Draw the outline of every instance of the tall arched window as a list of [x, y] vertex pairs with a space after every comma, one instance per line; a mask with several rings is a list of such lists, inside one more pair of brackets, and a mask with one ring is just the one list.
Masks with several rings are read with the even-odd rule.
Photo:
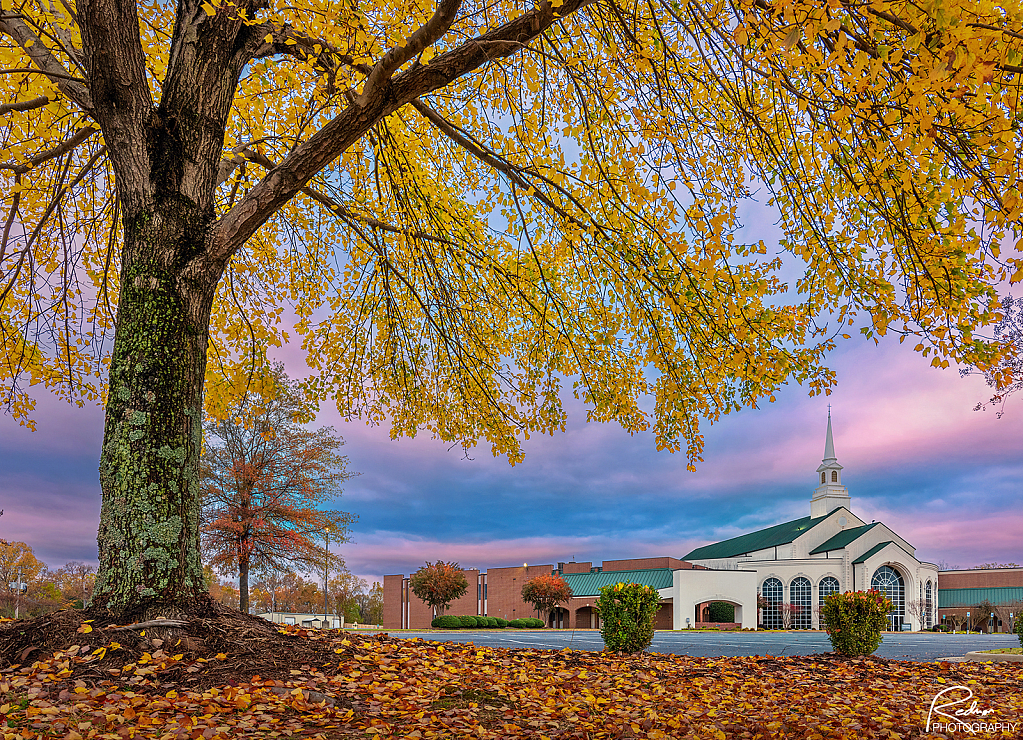
[[925, 617], [925, 628], [930, 628], [933, 623], [932, 610], [933, 612], [932, 597], [932, 585], [930, 581], [927, 581], [925, 588], [925, 596], [924, 603], [926, 612]]
[[894, 606], [888, 617], [888, 629], [894, 631], [901, 631], [904, 615], [905, 593], [904, 582], [900, 574], [890, 566], [884, 564], [874, 574], [871, 581], [871, 588], [879, 591], [886, 595], [892, 602]]
[[838, 593], [840, 590], [839, 580], [831, 576], [827, 576], [820, 581], [818, 589], [819, 591], [819, 604], [823, 605], [827, 596], [833, 593]]
[[838, 471], [833, 469], [831, 477], [832, 482], [838, 482]]
[[825, 484], [826, 482], [826, 474], [825, 472], [821, 472], [821, 484]]
[[792, 609], [792, 626], [796, 629], [811, 629], [812, 623], [812, 586], [810, 580], [804, 577], [798, 577], [790, 583], [790, 601]]
[[783, 625], [781, 617], [780, 606], [783, 600], [783, 584], [778, 578], [769, 578], [762, 584], [761, 593], [766, 603], [762, 611], [762, 623], [766, 629], [782, 629]]

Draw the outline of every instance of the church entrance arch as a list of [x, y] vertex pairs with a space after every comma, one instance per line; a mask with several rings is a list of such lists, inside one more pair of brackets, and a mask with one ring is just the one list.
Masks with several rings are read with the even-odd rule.
[[889, 565], [884, 565], [876, 570], [871, 580], [871, 588], [884, 594], [893, 604], [893, 608], [888, 615], [888, 629], [892, 631], [900, 631], [904, 620], [905, 610], [905, 588], [904, 579], [898, 571]]

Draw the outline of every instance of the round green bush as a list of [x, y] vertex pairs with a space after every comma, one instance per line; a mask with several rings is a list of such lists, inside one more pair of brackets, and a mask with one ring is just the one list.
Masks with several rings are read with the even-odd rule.
[[522, 619], [516, 619], [508, 620], [507, 625], [509, 627], [519, 629], [523, 628], [527, 625], [524, 624]]
[[854, 657], [872, 654], [881, 643], [882, 632], [888, 625], [888, 614], [893, 608], [892, 602], [881, 592], [874, 590], [862, 591], [828, 594], [821, 609], [821, 621], [836, 652], [842, 655]]
[[496, 618], [496, 622], [497, 622], [496, 626], [499, 628], [508, 628], [509, 624], [508, 620], [501, 618]]
[[1020, 642], [1022, 648], [1023, 646], [1023, 615], [1017, 614], [1015, 618], [1014, 627], [1014, 631]]
[[535, 618], [529, 618], [532, 627], [539, 628], [545, 628], [546, 624], [543, 619]]
[[629, 653], [641, 652], [650, 645], [654, 632], [654, 620], [659, 607], [660, 597], [657, 590], [652, 587], [633, 583], [620, 583], [602, 587], [596, 605], [601, 621], [601, 635], [604, 641], [606, 650]]
[[461, 616], [457, 618], [461, 621], [460, 622], [461, 627], [466, 628], [473, 628], [477, 626], [476, 621], [474, 616]]
[[432, 623], [435, 628], [450, 629], [457, 629], [461, 627], [460, 617], [451, 615], [444, 615], [436, 618]]
[[498, 627], [498, 622], [497, 618], [493, 617], [486, 617], [487, 627], [494, 628]]

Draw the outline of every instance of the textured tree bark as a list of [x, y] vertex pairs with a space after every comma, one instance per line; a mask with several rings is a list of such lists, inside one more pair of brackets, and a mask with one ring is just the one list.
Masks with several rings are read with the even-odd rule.
[[112, 358], [100, 472], [103, 499], [98, 537], [100, 564], [91, 606], [138, 618], [169, 615], [194, 597], [206, 593], [199, 548], [201, 422], [209, 320], [218, 275], [188, 278], [188, 259], [202, 250], [206, 220], [194, 207], [172, 200], [157, 208], [126, 214], [118, 321]]
[[239, 609], [244, 613], [248, 613], [249, 607], [249, 584], [248, 580], [249, 568], [249, 563], [247, 558], [239, 559]]

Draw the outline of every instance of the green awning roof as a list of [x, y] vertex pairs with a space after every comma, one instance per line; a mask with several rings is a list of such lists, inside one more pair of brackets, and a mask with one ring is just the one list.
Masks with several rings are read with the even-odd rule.
[[877, 522], [844, 530], [829, 539], [811, 551], [810, 554], [816, 554], [834, 550], [842, 549], [866, 532], [876, 526]]
[[621, 582], [638, 584], [651, 586], [658, 589], [669, 588], [673, 583], [672, 569], [666, 568], [619, 571], [607, 571], [584, 573], [562, 574], [562, 578], [568, 583], [572, 590], [574, 596], [597, 596], [601, 587]]
[[826, 519], [827, 517], [812, 518], [808, 516], [727, 540], [697, 548], [681, 558], [688, 561], [727, 558], [735, 557], [776, 546], [791, 543], [797, 537]]
[[863, 563], [868, 559], [888, 545], [895, 544], [891, 541], [886, 541], [876, 545], [853, 561], [853, 564], [858, 564]]
[[1017, 603], [1023, 602], [1023, 587], [1002, 587], [945, 589], [941, 588], [939, 579], [938, 598], [938, 608], [972, 607], [986, 601], [994, 605]]

